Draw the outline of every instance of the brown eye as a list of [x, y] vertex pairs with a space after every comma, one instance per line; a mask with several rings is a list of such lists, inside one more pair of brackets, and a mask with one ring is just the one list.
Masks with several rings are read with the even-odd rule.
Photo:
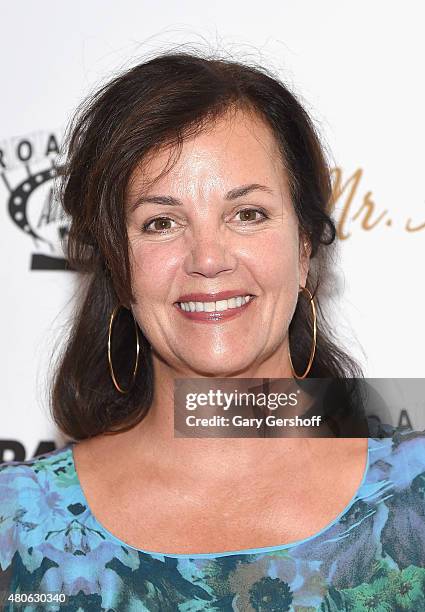
[[154, 229], [160, 231], [168, 229], [170, 229], [169, 225], [170, 221], [170, 219], [166, 218], [158, 218], [153, 221]]
[[256, 222], [261, 220], [261, 217], [256, 217], [256, 213], [262, 215], [263, 220], [266, 216], [261, 210], [255, 209], [243, 209], [238, 212], [237, 215], [240, 215], [240, 220], [243, 222], [247, 222], [252, 221]]
[[143, 231], [149, 233], [158, 233], [165, 232], [174, 228], [170, 224], [174, 222], [171, 218], [163, 217], [158, 217], [143, 225]]

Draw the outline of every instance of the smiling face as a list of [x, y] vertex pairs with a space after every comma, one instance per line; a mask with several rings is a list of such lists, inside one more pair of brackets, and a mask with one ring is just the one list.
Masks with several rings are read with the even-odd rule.
[[127, 201], [127, 224], [133, 289], [136, 301], [132, 305], [133, 314], [154, 350], [154, 361], [159, 359], [176, 372], [196, 376], [202, 375], [225, 376], [241, 375], [252, 376], [261, 364], [281, 364], [275, 376], [291, 376], [286, 350], [288, 329], [297, 302], [299, 285], [304, 285], [308, 269], [308, 255], [299, 245], [298, 221], [291, 200], [286, 172], [272, 131], [261, 119], [251, 113], [238, 111], [232, 115], [226, 114], [196, 136], [185, 140], [178, 162], [162, 178], [155, 180], [169, 161], [170, 149], [162, 149], [134, 171], [129, 185]]

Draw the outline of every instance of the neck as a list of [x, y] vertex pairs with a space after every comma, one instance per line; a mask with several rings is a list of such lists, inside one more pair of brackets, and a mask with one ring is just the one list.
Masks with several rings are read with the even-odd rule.
[[[239, 481], [243, 473], [267, 474], [279, 458], [291, 465], [293, 469], [297, 469], [297, 461], [300, 469], [306, 469], [306, 457], [314, 455], [319, 449], [324, 449], [329, 440], [325, 438], [233, 438], [229, 437], [213, 438], [180, 438], [174, 436], [174, 383], [177, 378], [212, 378], [212, 376], [200, 376], [191, 371], [176, 370], [164, 362], [154, 352], [154, 399], [148, 413], [141, 423], [125, 434], [128, 438], [128, 447], [134, 454], [136, 465], [139, 457], [148, 457], [153, 465], [160, 465], [165, 469], [175, 469], [180, 473], [184, 472], [201, 475], [211, 481], [217, 481], [221, 478], [228, 479], [233, 473]], [[275, 354], [268, 360], [245, 371], [225, 376], [217, 374], [217, 378], [283, 378], [292, 379], [292, 375], [289, 360]]]

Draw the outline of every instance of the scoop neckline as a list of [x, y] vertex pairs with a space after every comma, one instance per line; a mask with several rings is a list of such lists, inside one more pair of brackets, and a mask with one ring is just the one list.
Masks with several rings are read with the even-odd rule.
[[318, 532], [306, 538], [285, 544], [266, 547], [253, 548], [230, 551], [206, 553], [166, 553], [158, 551], [154, 551], [138, 548], [125, 542], [116, 536], [103, 525], [93, 513], [83, 490], [76, 467], [74, 453], [74, 447], [78, 442], [70, 442], [66, 447], [68, 450], [80, 495], [85, 505], [97, 527], [119, 546], [133, 550], [139, 553], [155, 556], [170, 558], [198, 559], [215, 558], [226, 556], [251, 555], [264, 554], [294, 548], [300, 545], [316, 539], [334, 526], [351, 508], [358, 498], [361, 491], [367, 480], [370, 466], [371, 438], [368, 436], [366, 464], [360, 484], [352, 497], [341, 512], [330, 522]]

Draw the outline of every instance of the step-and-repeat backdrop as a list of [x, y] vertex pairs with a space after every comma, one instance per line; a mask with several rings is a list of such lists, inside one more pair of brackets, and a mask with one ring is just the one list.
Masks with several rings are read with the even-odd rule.
[[[366, 377], [422, 378], [425, 374], [424, 247], [425, 243], [424, 130], [425, 94], [422, 75], [425, 41], [422, 30], [425, 8], [421, 3], [341, 2], [337, 0], [247, 3], [241, 0], [209, 3], [160, 1], [155, 3], [133, 0], [60, 3], [47, 0], [42, 4], [19, 0], [5, 3], [0, 31], [1, 68], [0, 159], [0, 313], [0, 460], [25, 459], [54, 448], [64, 441], [49, 420], [48, 389], [54, 351], [62, 344], [78, 281], [75, 273], [66, 270], [61, 244], [69, 229], [53, 189], [56, 165], [65, 127], [81, 99], [111, 77], [157, 51], [176, 48], [209, 50], [234, 59], [253, 61], [277, 72], [300, 98], [318, 126], [332, 162], [339, 252], [335, 265], [335, 292], [331, 306], [333, 328], [340, 340], [363, 365]], [[417, 391], [409, 404], [408, 389], [397, 383], [389, 402], [394, 402], [393, 425], [402, 419], [420, 429], [425, 400]]]

